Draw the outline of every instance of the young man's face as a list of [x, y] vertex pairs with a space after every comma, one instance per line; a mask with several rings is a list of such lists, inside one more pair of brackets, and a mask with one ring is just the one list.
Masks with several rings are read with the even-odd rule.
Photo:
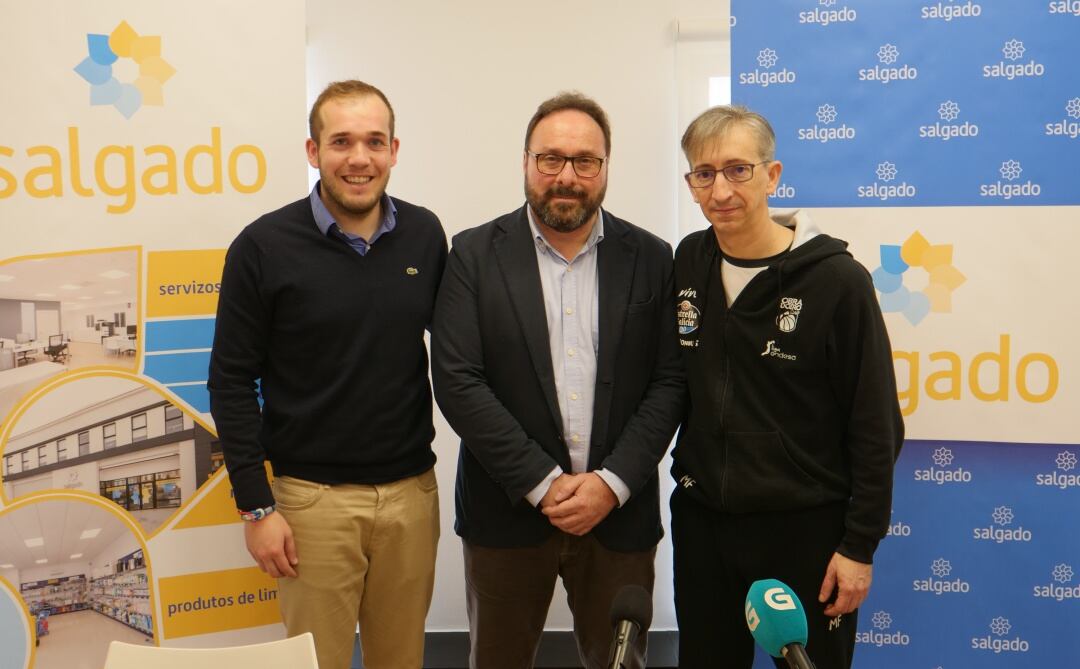
[[[769, 222], [767, 196], [774, 192], [783, 167], [779, 161], [772, 161], [762, 164], [761, 152], [754, 134], [744, 126], [732, 125], [724, 135], [710, 142], [694, 156], [691, 170], [711, 169], [718, 170], [712, 186], [700, 188], [690, 188], [691, 194], [712, 226], [718, 237], [722, 238], [726, 235], [745, 233], [757, 226], [763, 226]], [[748, 181], [736, 183], [729, 181], [721, 170], [732, 165], [753, 165], [753, 175]]]
[[392, 167], [395, 166], [399, 140], [390, 136], [390, 111], [376, 94], [327, 100], [319, 110], [322, 126], [318, 143], [309, 138], [306, 146], [309, 163], [320, 170], [322, 200], [336, 220], [361, 217], [372, 211], [378, 204], [386, 189]]

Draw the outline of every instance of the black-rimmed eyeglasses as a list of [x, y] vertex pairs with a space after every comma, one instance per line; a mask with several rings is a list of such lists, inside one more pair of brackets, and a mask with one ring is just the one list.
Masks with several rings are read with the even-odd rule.
[[535, 153], [527, 151], [528, 155], [534, 157], [537, 170], [542, 174], [553, 176], [561, 173], [567, 161], [571, 162], [572, 168], [577, 176], [585, 178], [597, 177], [606, 159], [592, 156], [565, 156], [549, 153]]
[[717, 173], [722, 173], [727, 181], [733, 183], [742, 183], [752, 179], [755, 167], [772, 161], [766, 160], [753, 164], [739, 164], [729, 165], [721, 169], [707, 168], [696, 170], [686, 173], [684, 177], [689, 185], [694, 188], [704, 188], [712, 186], [715, 181]]

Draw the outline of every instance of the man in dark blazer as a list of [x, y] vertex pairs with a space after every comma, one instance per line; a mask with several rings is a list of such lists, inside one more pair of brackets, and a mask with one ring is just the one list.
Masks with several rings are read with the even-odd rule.
[[[525, 669], [532, 666], [558, 575], [566, 588], [580, 654], [587, 667], [605, 667], [613, 632], [607, 614], [616, 591], [630, 583], [652, 590], [655, 547], [663, 533], [659, 513], [657, 467], [682, 416], [685, 389], [676, 333], [671, 247], [664, 241], [600, 209], [606, 188], [611, 133], [605, 113], [593, 100], [576, 93], [563, 93], [541, 104], [528, 126], [523, 159], [527, 206], [455, 236], [436, 306], [432, 339], [434, 391], [443, 413], [462, 440], [456, 489], [456, 530], [463, 540], [473, 669]], [[637, 666], [643, 666], [645, 634], [635, 646]]]

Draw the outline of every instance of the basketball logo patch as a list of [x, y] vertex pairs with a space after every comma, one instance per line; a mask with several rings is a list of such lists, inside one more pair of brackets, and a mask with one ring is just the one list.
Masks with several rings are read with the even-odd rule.
[[776, 319], [776, 323], [780, 331], [786, 333], [793, 332], [796, 328], [803, 304], [800, 298], [782, 297], [780, 301], [780, 312]]

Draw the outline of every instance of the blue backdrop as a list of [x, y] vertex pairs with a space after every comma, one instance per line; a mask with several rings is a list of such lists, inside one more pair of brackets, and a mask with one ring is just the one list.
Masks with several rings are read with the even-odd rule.
[[[732, 0], [732, 100], [762, 112], [774, 125], [785, 173], [772, 205], [834, 207], [1080, 205], [1080, 0], [1024, 0], [916, 2], [908, 0]], [[1077, 667], [1080, 658], [1080, 445], [1023, 443], [1023, 426], [997, 442], [908, 440], [897, 466], [892, 528], [875, 557], [874, 586], [860, 612], [857, 669], [929, 669]], [[885, 256], [874, 280], [881, 292], [889, 271]], [[772, 666], [761, 657], [755, 667]]]
[[908, 0], [733, 0], [732, 99], [760, 111], [774, 124], [786, 169], [778, 200], [798, 206], [1051, 205], [1080, 204], [1080, 6], [1080, 1], [1007, 0], [927, 3]]

